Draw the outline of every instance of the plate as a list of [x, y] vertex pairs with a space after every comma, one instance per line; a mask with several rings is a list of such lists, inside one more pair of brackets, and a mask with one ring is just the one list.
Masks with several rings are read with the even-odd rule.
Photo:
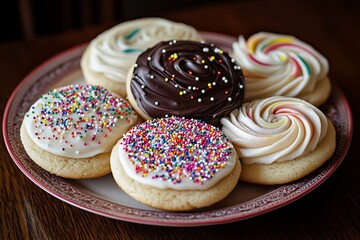
[[[145, 224], [167, 226], [198, 226], [218, 224], [239, 221], [265, 213], [290, 203], [305, 195], [325, 181], [337, 168], [343, 160], [351, 142], [353, 124], [351, 112], [347, 99], [339, 88], [333, 83], [333, 90], [330, 99], [320, 109], [332, 120], [337, 132], [337, 144], [335, 152], [331, 159], [314, 172], [299, 180], [288, 184], [273, 186], [260, 186], [239, 182], [234, 191], [222, 201], [208, 208], [190, 212], [167, 212], [150, 208], [134, 200], [118, 188], [111, 174], [97, 179], [77, 180], [70, 180], [55, 176], [38, 167], [27, 155], [21, 143], [19, 133], [20, 127], [24, 114], [39, 96], [51, 89], [73, 83], [79, 83], [84, 82], [80, 68], [80, 62], [81, 56], [87, 44], [83, 44], [65, 51], [51, 58], [29, 73], [20, 83], [9, 98], [5, 111], [2, 125], [4, 138], [8, 151], [16, 165], [29, 179], [46, 192], [67, 203], [93, 213], [120, 220]], [[225, 50], [231, 51], [231, 43], [237, 39], [231, 36], [209, 32], [202, 32], [203, 37], [209, 42], [219, 45]]]

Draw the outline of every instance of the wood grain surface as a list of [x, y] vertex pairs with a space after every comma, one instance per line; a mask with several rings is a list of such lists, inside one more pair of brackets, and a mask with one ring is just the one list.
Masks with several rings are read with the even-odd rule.
[[[354, 128], [352, 144], [343, 162], [331, 177], [309, 194], [290, 204], [265, 214], [242, 221], [221, 225], [198, 227], [160, 227], [126, 222], [99, 216], [72, 206], [48, 194], [33, 183], [17, 168], [7, 151], [3, 139], [0, 145], [0, 239], [156, 239], [360, 239], [360, 180], [359, 175], [360, 137], [358, 125], [360, 108], [360, 50], [359, 46], [360, 32], [360, 9], [355, 1], [319, 1], [301, 0], [282, 1], [249, 0], [212, 4], [201, 7], [167, 11], [158, 16], [187, 23], [202, 31], [212, 31], [237, 36], [241, 33], [247, 37], [259, 31], [266, 31], [291, 34], [310, 44], [327, 57], [330, 63], [330, 78], [342, 89], [349, 101], [353, 112]], [[108, 27], [104, 25], [83, 30], [39, 38], [31, 41], [8, 42], [0, 44], [0, 112], [2, 117], [7, 100], [17, 85], [26, 74], [49, 57], [61, 51], [90, 40]]]

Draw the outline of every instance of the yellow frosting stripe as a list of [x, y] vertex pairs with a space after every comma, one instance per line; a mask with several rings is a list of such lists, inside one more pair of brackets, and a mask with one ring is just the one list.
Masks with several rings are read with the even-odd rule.
[[260, 42], [264, 39], [263, 38], [257, 37], [251, 37], [253, 38], [249, 38], [247, 42], [247, 46], [250, 51], [251, 54], [254, 54], [256, 47], [259, 43]]
[[[294, 42], [294, 38], [290, 36], [288, 37], [282, 37], [274, 38], [273, 40], [269, 41], [262, 46], [261, 49], [262, 50], [263, 50], [270, 45], [282, 43], [290, 43]], [[252, 54], [254, 53], [256, 48], [259, 43], [263, 41], [265, 37], [251, 37], [253, 38], [249, 38], [247, 42], [247, 46], [250, 51]]]
[[279, 59], [284, 62], [285, 61], [287, 60], [287, 56], [285, 55], [278, 55]]
[[270, 45], [282, 43], [290, 43], [294, 42], [294, 39], [291, 37], [279, 37], [281, 38], [276, 38], [268, 42], [260, 49], [263, 50]]

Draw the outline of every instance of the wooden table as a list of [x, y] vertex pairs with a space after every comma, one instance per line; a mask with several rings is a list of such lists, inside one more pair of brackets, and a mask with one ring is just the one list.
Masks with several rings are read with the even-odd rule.
[[[215, 239], [360, 239], [360, 180], [358, 172], [360, 168], [359, 154], [360, 134], [356, 125], [359, 121], [360, 103], [360, 78], [359, 69], [360, 9], [355, 5], [355, 1], [265, 1], [256, 0], [212, 5], [185, 10], [165, 12], [160, 16], [190, 24], [200, 30], [218, 32], [236, 36], [241, 33], [247, 36], [259, 31], [267, 31], [292, 34], [312, 45], [326, 56], [331, 64], [330, 77], [344, 91], [352, 108], [355, 126], [353, 134], [352, 146], [343, 162], [333, 175], [319, 187], [307, 195], [292, 203], [274, 211], [246, 220], [221, 225], [198, 227], [170, 227], [154, 226], [125, 222], [100, 216], [69, 205], [43, 191], [22, 174], [10, 157], [2, 140], [0, 147], [0, 239]], [[0, 68], [1, 78], [0, 113], [3, 114], [7, 100], [13, 90], [25, 75], [35, 67], [51, 56], [70, 47], [90, 40], [109, 26], [98, 27], [29, 41], [12, 42], [0, 44]]]

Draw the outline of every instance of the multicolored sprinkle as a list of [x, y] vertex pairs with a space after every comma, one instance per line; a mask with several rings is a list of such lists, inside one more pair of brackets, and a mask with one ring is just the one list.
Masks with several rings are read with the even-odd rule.
[[200, 120], [188, 119], [173, 116], [168, 118], [161, 118], [150, 120], [137, 125], [125, 134], [120, 143], [120, 147], [127, 153], [136, 173], [145, 177], [151, 172], [152, 178], [164, 181], [169, 181], [173, 184], [180, 184], [184, 178], [190, 179], [193, 183], [202, 184], [207, 181], [211, 180], [218, 171], [226, 167], [229, 156], [232, 152], [232, 146], [223, 133], [217, 128]]

